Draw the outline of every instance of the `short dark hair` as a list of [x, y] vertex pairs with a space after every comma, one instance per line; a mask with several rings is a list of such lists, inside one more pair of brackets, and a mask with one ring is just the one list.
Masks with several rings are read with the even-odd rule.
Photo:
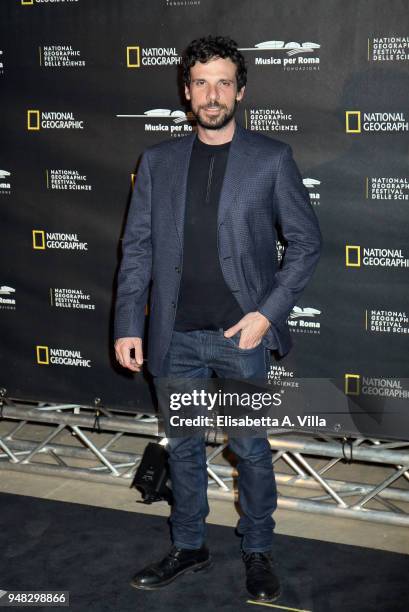
[[217, 36], [212, 36], [208, 36], [193, 40], [187, 47], [183, 57], [183, 80], [187, 87], [190, 83], [190, 68], [194, 66], [197, 61], [204, 63], [215, 57], [225, 59], [229, 58], [236, 66], [236, 76], [238, 91], [247, 84], [247, 68], [243, 54], [238, 50], [237, 43], [229, 37]]

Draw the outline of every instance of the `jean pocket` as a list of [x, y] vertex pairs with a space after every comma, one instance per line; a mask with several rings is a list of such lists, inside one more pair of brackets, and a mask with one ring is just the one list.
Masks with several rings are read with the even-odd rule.
[[241, 348], [239, 345], [241, 334], [240, 330], [239, 332], [230, 337], [224, 337], [227, 342], [235, 347], [239, 352], [246, 353], [250, 353], [255, 351], [259, 349], [262, 345], [262, 339], [255, 347], [251, 348]]

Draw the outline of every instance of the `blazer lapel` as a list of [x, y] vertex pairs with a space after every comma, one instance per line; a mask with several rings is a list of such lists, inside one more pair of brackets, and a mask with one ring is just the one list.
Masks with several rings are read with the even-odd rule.
[[181, 138], [180, 143], [180, 148], [175, 156], [170, 160], [171, 168], [174, 178], [171, 191], [171, 202], [177, 231], [182, 248], [183, 240], [184, 221], [186, 202], [187, 179], [190, 159], [193, 145], [196, 135], [194, 134]]
[[249, 145], [246, 139], [246, 133], [244, 128], [236, 122], [235, 130], [230, 147], [224, 178], [221, 190], [218, 211], [218, 229], [230, 205], [232, 205], [238, 194], [239, 188], [245, 174], [246, 168], [248, 167]]

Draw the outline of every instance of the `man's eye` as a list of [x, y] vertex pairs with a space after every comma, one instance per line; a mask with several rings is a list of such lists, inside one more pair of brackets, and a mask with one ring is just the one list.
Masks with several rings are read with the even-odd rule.
[[228, 87], [232, 84], [231, 83], [230, 81], [223, 81], [221, 82], [223, 86]]
[[204, 83], [204, 81], [202, 80], [197, 80], [196, 83], [197, 86], [202, 86]]

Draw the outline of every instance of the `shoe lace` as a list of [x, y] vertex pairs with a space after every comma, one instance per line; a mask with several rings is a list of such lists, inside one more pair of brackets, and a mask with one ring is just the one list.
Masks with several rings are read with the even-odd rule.
[[270, 568], [271, 564], [271, 557], [267, 553], [259, 552], [249, 552], [247, 553], [243, 552], [242, 555], [243, 560], [245, 563], [247, 570], [264, 570]]
[[154, 570], [157, 575], [163, 575], [168, 569], [172, 569], [179, 562], [180, 550], [173, 545], [168, 554], [159, 563], [154, 565], [152, 569]]

